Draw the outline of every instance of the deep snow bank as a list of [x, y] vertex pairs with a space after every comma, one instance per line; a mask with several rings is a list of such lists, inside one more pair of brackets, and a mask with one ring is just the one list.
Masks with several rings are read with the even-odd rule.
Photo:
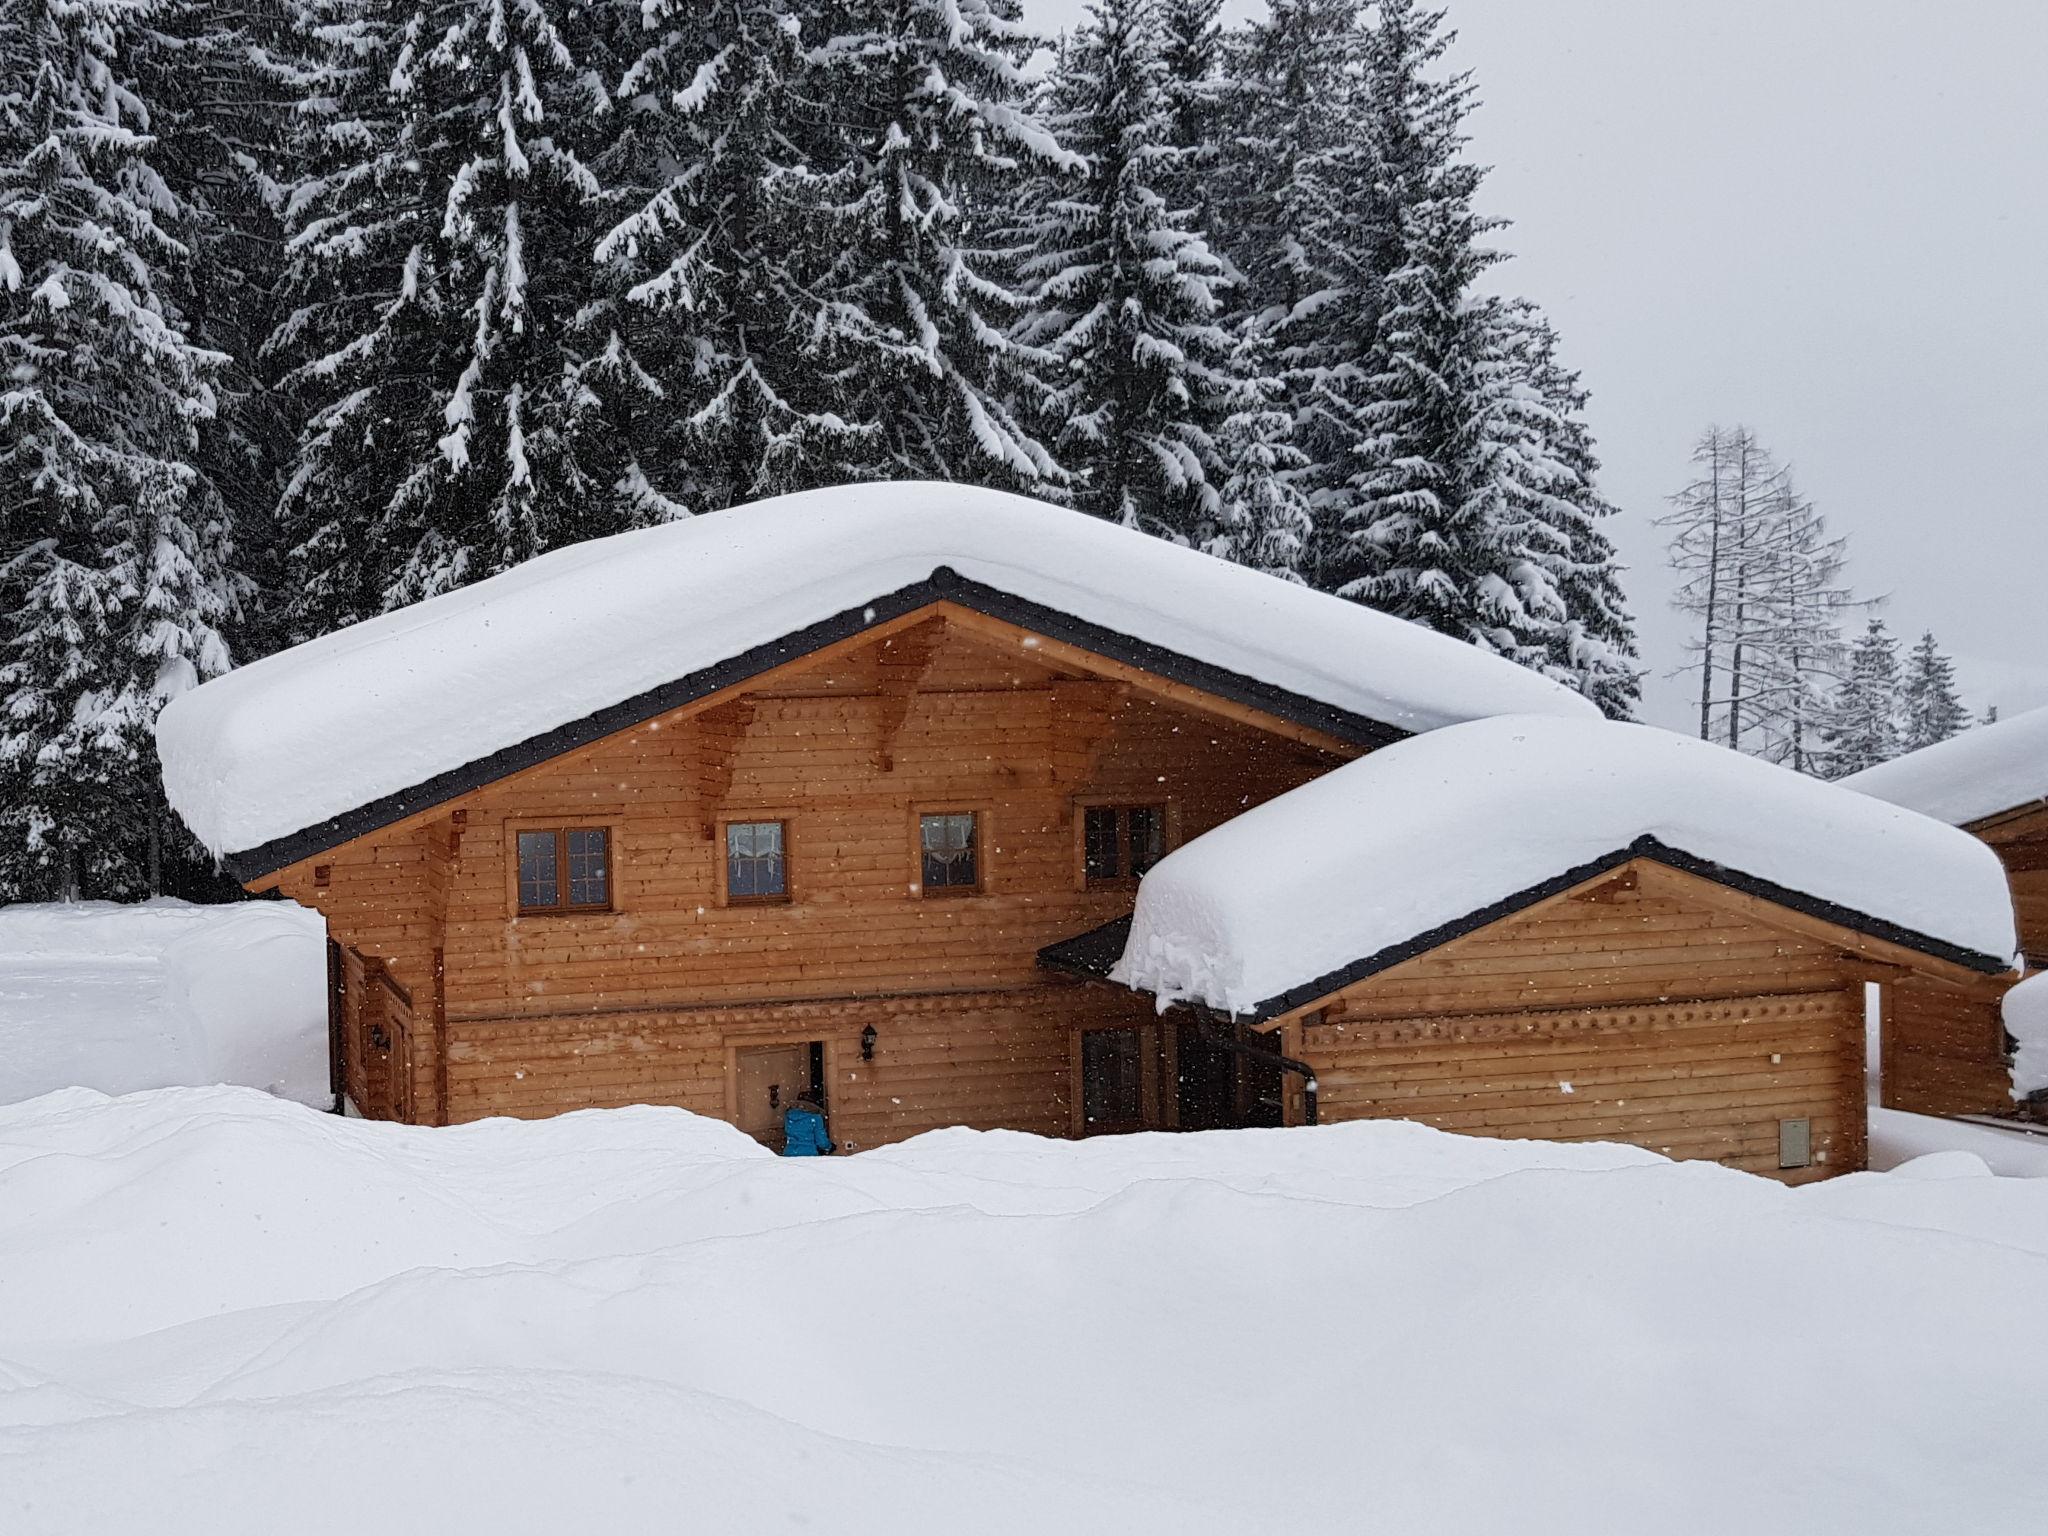
[[1991, 1528], [2048, 1497], [2048, 1467], [2037, 1454], [2037, 1363], [2048, 1346], [2048, 1181], [1993, 1180], [1968, 1163], [1801, 1189], [1623, 1148], [1466, 1140], [1399, 1123], [1055, 1144], [1019, 1135], [949, 1131], [855, 1158], [785, 1163], [723, 1125], [649, 1108], [433, 1131], [337, 1121], [247, 1092], [205, 1089], [113, 1100], [77, 1091], [0, 1111], [0, 1528], [14, 1533], [275, 1531], [444, 1530], [1188, 1531], [1851, 1532]]
[[329, 1102], [323, 919], [316, 913], [286, 901], [204, 905], [164, 899], [133, 905], [98, 902], [0, 906], [0, 1103], [17, 1101], [75, 1085], [118, 1094], [159, 1087], [229, 1083], [256, 1087], [310, 1104]]

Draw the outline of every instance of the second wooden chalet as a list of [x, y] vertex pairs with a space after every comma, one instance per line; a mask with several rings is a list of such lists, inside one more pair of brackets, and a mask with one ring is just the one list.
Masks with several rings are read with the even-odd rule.
[[[1959, 827], [1987, 843], [2007, 871], [2016, 909], [2020, 944], [2029, 972], [2048, 968], [2048, 707], [1980, 727], [1840, 780], [1843, 786]], [[2011, 1043], [2000, 1014], [2005, 982], [1990, 979], [1959, 987], [1926, 981], [1898, 991], [1881, 1033], [1883, 1103], [1891, 1107], [1935, 1114], [1999, 1114], [2012, 1112]]]
[[[363, 1114], [430, 1124], [652, 1101], [725, 1117], [769, 1141], [792, 1094], [819, 1093], [841, 1147], [856, 1150], [953, 1123], [1070, 1135], [1118, 1129], [1274, 1124], [1308, 1117], [1309, 1096], [1270, 1019], [1207, 1010], [1161, 1019], [1153, 996], [1079, 977], [1062, 945], [1097, 945], [1174, 851], [1371, 753], [1405, 751], [1448, 727], [1510, 714], [1601, 726], [1591, 707], [1559, 686], [1465, 645], [1353, 605], [1057, 508], [961, 486], [895, 484], [800, 495], [560, 551], [491, 581], [337, 633], [205, 684], [164, 711], [158, 741], [173, 805], [252, 890], [276, 889], [325, 913], [333, 943], [336, 1083]], [[1591, 928], [1547, 929], [1479, 961], [1446, 949], [1453, 970], [1524, 963], [1560, 984], [1505, 1001], [1583, 1022], [1633, 991], [1574, 990], [1574, 967], [1642, 966], [1658, 1006], [1706, 998], [1760, 1066], [1683, 1108], [1705, 1131], [1685, 1148], [1755, 1163], [1751, 1123], [1815, 1086], [1744, 1009], [1840, 992], [1871, 965], [1975, 976], [2009, 964], [2009, 912], [1924, 931], [1843, 903], [1779, 914], [1771, 894], [1731, 887], [1749, 906], [1675, 898], [1653, 875], [1634, 886], [1647, 932], [1688, 934], [1615, 961], [1606, 940], [1640, 915], [1607, 885], [1551, 893], [1597, 901]], [[1817, 785], [1817, 791], [1908, 826], [1907, 878], [1980, 848], [1951, 830]], [[1699, 1036], [1618, 1046], [1667, 1084], [1697, 1076]], [[1833, 1063], [1860, 1051], [1860, 1022], [1825, 1000], [1799, 1018]], [[1504, 1003], [1420, 985], [1404, 1017]], [[1647, 1139], [1604, 1112], [1542, 1133]], [[1860, 1162], [1860, 1111], [1833, 1136], [1826, 1172]], [[1483, 856], [1473, 839], [1445, 829], [1444, 862]]]

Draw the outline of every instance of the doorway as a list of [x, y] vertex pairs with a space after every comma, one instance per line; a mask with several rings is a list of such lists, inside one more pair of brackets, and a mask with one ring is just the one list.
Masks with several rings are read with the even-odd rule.
[[735, 1053], [736, 1122], [740, 1129], [779, 1154], [784, 1144], [783, 1116], [789, 1105], [805, 1093], [815, 1094], [822, 1106], [825, 1080], [823, 1041], [813, 1041], [739, 1048]]
[[1243, 1026], [1183, 1020], [1176, 1023], [1176, 1103], [1178, 1128], [1188, 1131], [1273, 1126], [1284, 1124], [1284, 1087], [1278, 1038]]

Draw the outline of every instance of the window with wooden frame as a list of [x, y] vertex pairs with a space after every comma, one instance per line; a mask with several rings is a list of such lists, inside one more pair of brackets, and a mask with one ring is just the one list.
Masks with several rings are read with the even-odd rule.
[[975, 811], [922, 812], [918, 819], [920, 890], [926, 897], [973, 894], [981, 889], [980, 816]]
[[1082, 861], [1084, 882], [1090, 887], [1132, 884], [1146, 873], [1165, 855], [1167, 807], [1156, 805], [1087, 805], [1082, 811]]
[[723, 856], [724, 860], [723, 885], [727, 905], [774, 904], [789, 902], [790, 896], [788, 861], [788, 823], [781, 819], [730, 821], [724, 824]]
[[520, 914], [605, 911], [611, 908], [611, 867], [608, 828], [556, 828], [521, 830], [515, 835], [518, 866], [518, 910]]

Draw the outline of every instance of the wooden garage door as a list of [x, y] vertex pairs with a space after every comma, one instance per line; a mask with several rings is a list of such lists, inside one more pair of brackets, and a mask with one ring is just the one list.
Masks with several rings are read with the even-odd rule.
[[[1323, 1120], [1407, 1117], [1447, 1130], [1504, 1137], [1628, 1141], [1680, 1158], [1705, 1158], [1799, 1182], [1864, 1167], [1867, 1118], [1863, 1107], [1861, 991], [1855, 990], [1600, 1009], [1329, 1022], [1304, 1029], [1303, 1052], [1317, 1070]], [[1803, 1119], [1810, 1137], [1812, 1166], [1781, 1171], [1781, 1133]]]

